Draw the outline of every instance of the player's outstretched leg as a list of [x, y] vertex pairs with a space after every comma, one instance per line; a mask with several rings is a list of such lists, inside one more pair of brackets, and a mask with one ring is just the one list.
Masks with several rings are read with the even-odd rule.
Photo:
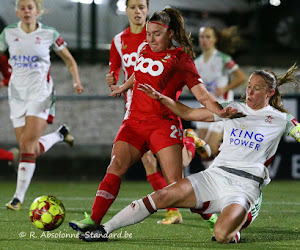
[[68, 145], [72, 147], [74, 144], [74, 137], [70, 134], [69, 129], [65, 124], [61, 125], [57, 130], [57, 132], [63, 136], [63, 141], [67, 143]]

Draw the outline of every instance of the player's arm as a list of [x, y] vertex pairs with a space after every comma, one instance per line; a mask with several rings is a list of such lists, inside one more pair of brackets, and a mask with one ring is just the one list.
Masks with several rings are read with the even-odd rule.
[[57, 54], [64, 62], [68, 68], [73, 78], [74, 84], [73, 86], [78, 94], [82, 93], [84, 89], [83, 88], [80, 81], [77, 64], [75, 60], [67, 48], [68, 47], [64, 47], [62, 50], [56, 51], [55, 51]]
[[129, 89], [133, 87], [134, 81], [134, 75], [133, 73], [130, 77], [124, 84], [120, 85], [111, 85], [111, 91], [112, 91], [109, 96], [114, 97], [118, 97], [123, 93], [124, 93]]
[[246, 77], [243, 71], [239, 68], [236, 69], [236, 70], [232, 72], [232, 78], [228, 84], [228, 85], [223, 88], [217, 88], [215, 92], [216, 96], [221, 96], [230, 90], [236, 88], [242, 84], [246, 81]]
[[246, 116], [238, 112], [238, 110], [233, 108], [229, 106], [230, 107], [223, 108], [216, 100], [207, 90], [204, 85], [205, 84], [200, 83], [192, 87], [191, 90], [197, 100], [209, 110], [216, 114], [218, 116], [222, 118], [236, 118]]
[[213, 122], [214, 120], [214, 115], [212, 112], [205, 108], [200, 108], [194, 109], [189, 107], [166, 96], [162, 94], [156, 90], [151, 86], [147, 84], [140, 84], [137, 88], [145, 93], [150, 97], [160, 102], [166, 106], [176, 115], [185, 120], [190, 121], [200, 121]]
[[114, 39], [113, 38], [111, 45], [110, 53], [110, 57], [109, 61], [110, 71], [106, 76], [106, 81], [109, 86], [114, 85], [116, 84], [119, 78], [120, 69], [122, 64], [122, 60], [119, 53], [118, 52], [115, 45]]

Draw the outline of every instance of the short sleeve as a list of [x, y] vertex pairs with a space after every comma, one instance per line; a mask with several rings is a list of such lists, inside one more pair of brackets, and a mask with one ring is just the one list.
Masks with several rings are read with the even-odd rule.
[[199, 84], [203, 84], [203, 81], [197, 70], [193, 61], [191, 57], [187, 54], [184, 57], [183, 55], [179, 63], [181, 77], [183, 78], [185, 83], [189, 89], [193, 88], [195, 85]]
[[5, 32], [5, 28], [0, 35], [0, 51], [6, 51], [8, 47], [8, 44], [6, 43]]
[[66, 43], [57, 30], [53, 29], [53, 49], [56, 51], [60, 51], [67, 45]]
[[235, 71], [239, 68], [238, 64], [233, 60], [231, 56], [224, 54], [223, 55], [223, 62], [225, 66], [226, 71], [230, 74]]

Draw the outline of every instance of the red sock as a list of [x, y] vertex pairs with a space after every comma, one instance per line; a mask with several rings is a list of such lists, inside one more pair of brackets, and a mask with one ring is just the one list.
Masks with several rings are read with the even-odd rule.
[[93, 221], [97, 224], [99, 224], [111, 205], [113, 203], [117, 196], [119, 191], [121, 182], [121, 178], [120, 177], [110, 173], [107, 173], [104, 178], [100, 184], [93, 204], [91, 217]]
[[0, 148], [0, 160], [4, 160], [13, 161], [14, 157], [12, 153], [11, 152]]
[[209, 220], [211, 218], [212, 214], [204, 214], [203, 215], [202, 210], [198, 209], [191, 208], [193, 209], [190, 209], [192, 213], [197, 213], [205, 220]]
[[190, 137], [185, 137], [184, 140], [184, 144], [186, 147], [186, 149], [192, 153], [192, 158], [194, 158], [195, 154], [195, 146], [194, 139]]
[[[149, 181], [152, 186], [154, 190], [155, 191], [163, 188], [167, 186], [167, 184], [163, 176], [161, 171], [158, 171], [158, 172], [151, 174], [147, 176], [147, 180]], [[174, 211], [178, 211], [178, 209], [176, 208], [167, 208], [167, 211], [174, 210]]]

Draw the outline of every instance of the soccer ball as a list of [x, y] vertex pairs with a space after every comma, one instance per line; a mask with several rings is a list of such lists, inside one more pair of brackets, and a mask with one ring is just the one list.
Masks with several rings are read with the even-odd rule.
[[30, 207], [30, 213], [29, 213], [32, 223], [38, 228], [45, 231], [49, 231], [53, 230], [57, 228], [61, 225], [64, 220], [65, 216], [65, 209], [63, 203], [57, 198], [53, 196], [42, 196], [37, 198], [36, 198], [33, 202]]

